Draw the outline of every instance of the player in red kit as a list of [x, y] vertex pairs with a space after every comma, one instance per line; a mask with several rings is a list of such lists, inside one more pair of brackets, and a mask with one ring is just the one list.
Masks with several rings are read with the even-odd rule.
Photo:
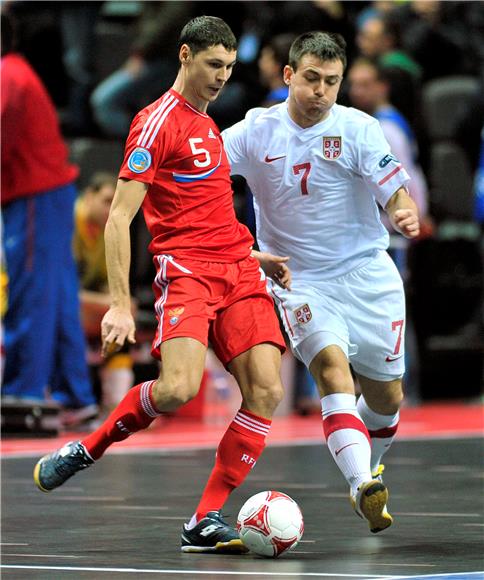
[[284, 343], [271, 299], [266, 291], [265, 273], [287, 287], [290, 282], [290, 272], [285, 264], [286, 258], [251, 251], [253, 240], [247, 228], [236, 220], [233, 205], [229, 166], [218, 128], [206, 112], [208, 104], [215, 100], [231, 74], [236, 55], [236, 41], [229, 27], [219, 18], [204, 16], [191, 20], [182, 30], [179, 45], [180, 68], [173, 87], [158, 100], [141, 111], [132, 123], [117, 187], [105, 233], [107, 267], [112, 305], [102, 321], [103, 354], [135, 341], [135, 324], [131, 314], [129, 285], [130, 245], [129, 225], [141, 206], [152, 238], [150, 245], [157, 271], [154, 284], [158, 325], [152, 352], [162, 360], [159, 378], [133, 387], [100, 428], [81, 441], [72, 443], [40, 460], [34, 470], [35, 483], [43, 491], [51, 491], [77, 472], [93, 464], [111, 444], [149, 426], [158, 415], [175, 410], [197, 394], [203, 373], [208, 340], [222, 362], [236, 378], [242, 393], [242, 405], [219, 444], [215, 464], [195, 513], [182, 532], [182, 550], [188, 552], [245, 552], [236, 530], [225, 524], [220, 511], [230, 493], [243, 482], [263, 450], [273, 413], [283, 394], [279, 371]]

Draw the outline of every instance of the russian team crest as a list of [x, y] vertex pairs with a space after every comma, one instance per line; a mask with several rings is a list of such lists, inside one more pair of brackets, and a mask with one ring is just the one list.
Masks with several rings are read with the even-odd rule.
[[308, 304], [307, 303], [303, 305], [294, 310], [294, 312], [296, 319], [298, 323], [303, 324], [308, 323], [312, 318], [312, 313]]
[[171, 309], [170, 310], [169, 308], [168, 313], [170, 317], [169, 321], [171, 325], [175, 325], [179, 320], [179, 318], [183, 313], [185, 309], [184, 307], [176, 307]]
[[341, 136], [324, 136], [323, 139], [323, 154], [325, 159], [330, 160], [334, 160], [340, 157], [342, 148], [342, 140]]

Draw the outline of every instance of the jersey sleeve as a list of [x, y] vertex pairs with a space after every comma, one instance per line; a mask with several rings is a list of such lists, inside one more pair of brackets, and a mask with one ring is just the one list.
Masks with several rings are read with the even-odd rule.
[[151, 185], [154, 180], [157, 169], [163, 162], [166, 157], [170, 144], [170, 138], [165, 125], [150, 133], [150, 117], [140, 112], [133, 120], [125, 146], [124, 157], [119, 174], [120, 178], [139, 181]]
[[384, 208], [393, 194], [402, 186], [406, 187], [410, 177], [400, 161], [394, 156], [377, 120], [365, 124], [358, 139], [358, 171], [380, 204]]
[[246, 118], [222, 132], [222, 137], [225, 150], [231, 166], [231, 175], [240, 175], [245, 177], [248, 172], [249, 162], [247, 147], [247, 129], [248, 123]]

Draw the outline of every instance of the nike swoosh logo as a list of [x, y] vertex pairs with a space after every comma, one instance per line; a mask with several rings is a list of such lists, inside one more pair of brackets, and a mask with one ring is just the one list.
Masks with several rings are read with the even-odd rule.
[[395, 361], [399, 359], [403, 356], [403, 354], [396, 357], [393, 357], [387, 356], [385, 360], [387, 362], [391, 362]]
[[357, 445], [360, 443], [354, 442], [349, 444], [348, 444], [344, 446], [335, 452], [335, 456], [338, 456], [340, 452], [341, 452], [348, 447], [353, 445]]
[[264, 160], [266, 163], [270, 163], [276, 160], [278, 160], [286, 157], [286, 155], [274, 157], [272, 158], [270, 158], [267, 154]]

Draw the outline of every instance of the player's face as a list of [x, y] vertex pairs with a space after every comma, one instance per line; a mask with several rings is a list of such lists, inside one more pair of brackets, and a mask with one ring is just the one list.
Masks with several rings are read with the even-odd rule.
[[182, 59], [182, 64], [185, 68], [185, 82], [186, 96], [191, 96], [196, 106], [204, 111], [208, 104], [216, 100], [225, 84], [231, 76], [236, 58], [236, 51], [229, 51], [221, 45], [216, 45], [193, 55], [188, 47], [185, 57], [183, 54], [183, 46], [181, 51]]
[[316, 56], [306, 53], [301, 60], [295, 72], [289, 65], [284, 68], [284, 78], [289, 87], [289, 112], [294, 121], [302, 127], [309, 127], [325, 119], [336, 101], [343, 76], [343, 65], [340, 60], [328, 61], [322, 61]]
[[111, 205], [115, 193], [115, 189], [110, 183], [102, 186], [98, 192], [88, 191], [86, 198], [88, 205], [90, 218], [97, 224], [102, 227], [106, 225]]
[[381, 96], [381, 84], [378, 80], [376, 71], [371, 65], [361, 64], [356, 64], [350, 70], [348, 74], [349, 94], [350, 101], [353, 106], [366, 112], [372, 114], [375, 109], [379, 104]]

